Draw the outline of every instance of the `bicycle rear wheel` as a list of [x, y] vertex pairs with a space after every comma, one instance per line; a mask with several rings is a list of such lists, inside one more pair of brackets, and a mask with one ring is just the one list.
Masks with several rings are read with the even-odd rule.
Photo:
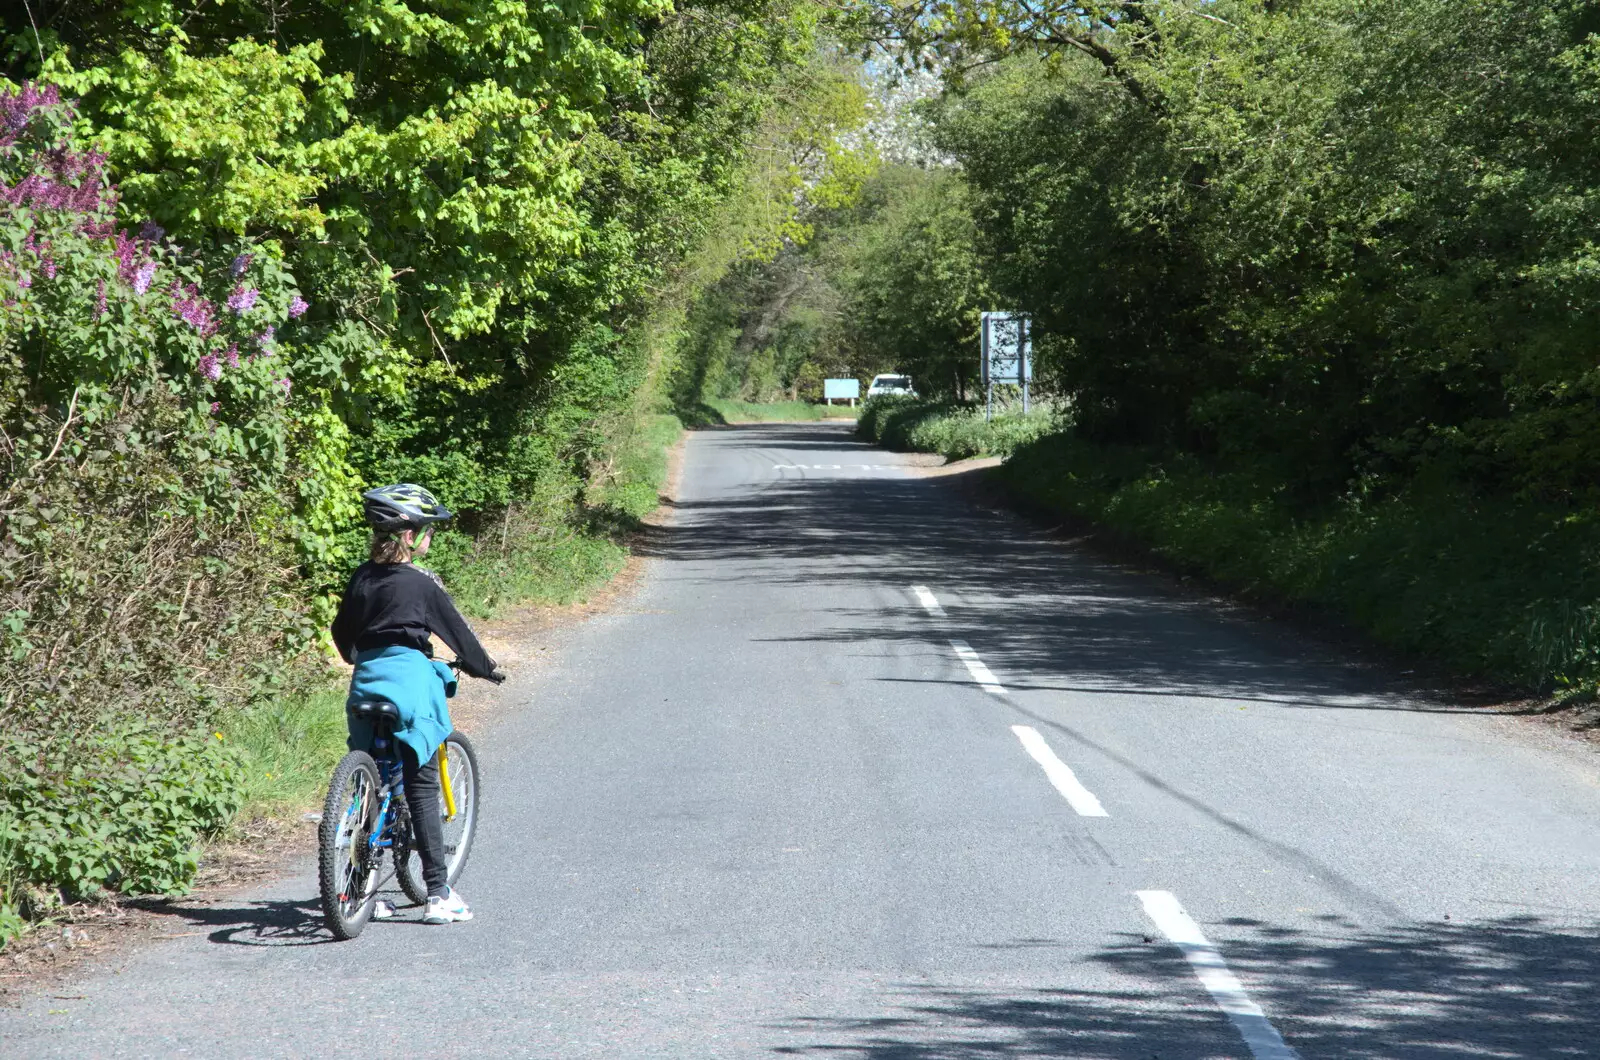
[[368, 753], [355, 751], [346, 754], [333, 773], [319, 828], [319, 878], [322, 904], [327, 925], [336, 938], [346, 940], [357, 938], [370, 918], [377, 898], [378, 861], [371, 850], [369, 841], [378, 816], [380, 779], [376, 765]]
[[[441, 796], [440, 803], [448, 883], [452, 886], [457, 881], [470, 853], [478, 820], [482, 775], [473, 745], [463, 733], [453, 732], [445, 741], [446, 766], [455, 812], [451, 816], [449, 803]], [[420, 905], [426, 901], [427, 893], [422, 874], [420, 855], [413, 850], [405, 858], [398, 874], [402, 891]]]

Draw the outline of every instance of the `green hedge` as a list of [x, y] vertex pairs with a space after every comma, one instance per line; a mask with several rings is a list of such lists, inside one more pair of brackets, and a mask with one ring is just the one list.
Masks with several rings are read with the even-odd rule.
[[1027, 414], [1006, 412], [986, 421], [983, 409], [963, 404], [932, 402], [902, 396], [874, 397], [865, 403], [856, 429], [859, 437], [894, 450], [936, 452], [952, 460], [983, 456], [1006, 456], [1024, 444], [1049, 432], [1055, 419], [1048, 410]]
[[14, 886], [27, 882], [71, 900], [91, 897], [103, 889], [140, 894], [179, 894], [187, 888], [198, 865], [198, 840], [221, 830], [242, 803], [241, 761], [218, 737], [168, 731], [143, 722], [126, 722], [77, 733], [9, 733], [0, 744], [0, 867], [11, 882], [3, 901], [15, 908]]
[[1152, 450], [1093, 445], [1062, 433], [1023, 445], [997, 472], [997, 481], [1024, 505], [1098, 524], [1113, 536], [1248, 596], [1281, 603], [1310, 605], [1410, 654], [1438, 659], [1461, 674], [1488, 677], [1530, 690], [1587, 690], [1600, 675], [1600, 520], [1574, 517], [1564, 509], [1480, 494], [1446, 483], [1417, 482], [1403, 492], [1379, 496], [1348, 495], [1336, 504], [1311, 512], [1300, 507], [1274, 474], [1226, 470], [1194, 457], [1157, 456]]

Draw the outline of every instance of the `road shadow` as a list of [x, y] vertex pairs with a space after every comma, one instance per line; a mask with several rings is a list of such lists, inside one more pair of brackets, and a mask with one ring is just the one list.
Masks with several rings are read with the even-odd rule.
[[729, 445], [741, 449], [779, 449], [843, 453], [870, 452], [886, 458], [886, 452], [874, 444], [858, 439], [854, 432], [854, 422], [820, 422], [814, 423], [737, 424], [698, 429], [714, 434], [718, 445]]
[[[245, 901], [231, 905], [220, 902], [204, 904], [183, 901], [151, 900], [132, 901], [128, 903], [149, 913], [171, 918], [180, 929], [167, 937], [204, 933], [210, 942], [218, 944], [275, 948], [314, 945], [337, 942], [326, 926], [319, 897], [303, 899], [266, 899]], [[368, 926], [422, 925], [421, 910], [397, 890], [384, 890], [379, 896], [398, 906], [398, 916]]]
[[192, 933], [205, 933], [210, 942], [222, 944], [274, 947], [313, 945], [336, 941], [326, 928], [319, 900], [314, 897], [305, 900], [285, 899], [250, 900], [235, 904], [202, 904], [179, 901], [149, 901], [130, 903], [149, 912], [171, 918], [180, 926], [194, 929]]
[[[1600, 928], [1577, 929], [1526, 915], [1468, 923], [1444, 922], [1365, 931], [1331, 917], [1314, 930], [1238, 920], [1206, 930], [1290, 1046], [1306, 1057], [1355, 1060], [1456, 1060], [1470, 1056], [1525, 1060], [1596, 1056], [1600, 1022], [1594, 1001], [1600, 986]], [[1181, 952], [1162, 941], [1130, 935], [1107, 946], [1090, 960], [1149, 986], [1149, 990], [986, 990], [954, 985], [898, 984], [888, 992], [887, 1011], [794, 1019], [775, 1026], [790, 1042], [767, 1050], [774, 1055], [869, 1060], [984, 1060], [1034, 1057], [1139, 1060], [1247, 1055], [1245, 1045], [1201, 988]], [[1030, 939], [1028, 946], [1046, 945], [1051, 940]]]
[[[891, 587], [904, 594], [904, 607], [863, 611], [835, 608], [830, 626], [796, 639], [845, 643], [900, 640], [944, 653], [949, 629], [963, 630], [993, 669], [1015, 687], [1250, 701], [1299, 707], [1439, 711], [1474, 708], [1423, 699], [1408, 680], [1331, 647], [1267, 624], [1159, 574], [1133, 570], [1077, 548], [1015, 516], [994, 510], [932, 478], [853, 471], [845, 460], [841, 471], [770, 471], [771, 477], [713, 500], [677, 502], [671, 524], [655, 528], [636, 543], [640, 553], [696, 568], [675, 574], [712, 583], [744, 581], [758, 562], [762, 580], [795, 585], [867, 585]], [[720, 453], [811, 446], [839, 453], [845, 443], [875, 454], [882, 450], [809, 427], [757, 427], [720, 432], [707, 442]], [[943, 604], [947, 620], [933, 623], [909, 595], [911, 585], [927, 585]]]

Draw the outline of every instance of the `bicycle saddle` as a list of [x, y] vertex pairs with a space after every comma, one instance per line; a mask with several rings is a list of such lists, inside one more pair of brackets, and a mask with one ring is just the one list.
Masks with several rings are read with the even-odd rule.
[[394, 704], [387, 701], [363, 701], [348, 705], [351, 714], [358, 718], [375, 721], [381, 718], [398, 721], [400, 717], [398, 707]]

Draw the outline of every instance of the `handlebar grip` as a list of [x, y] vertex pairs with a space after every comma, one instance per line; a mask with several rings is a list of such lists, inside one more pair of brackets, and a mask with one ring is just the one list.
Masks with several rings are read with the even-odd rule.
[[496, 670], [487, 676], [489, 680], [498, 685], [502, 683], [506, 680], [508, 675], [504, 671]]

